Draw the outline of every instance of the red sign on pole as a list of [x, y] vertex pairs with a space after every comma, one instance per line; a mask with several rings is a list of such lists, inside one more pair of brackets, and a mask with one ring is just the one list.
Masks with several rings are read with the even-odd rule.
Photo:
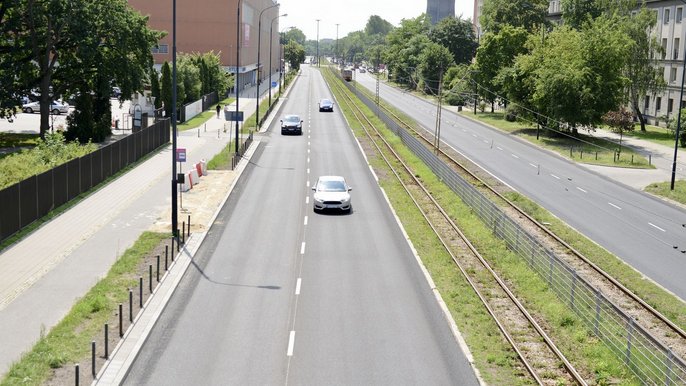
[[179, 162], [186, 162], [186, 149], [184, 148], [177, 148], [176, 151], [176, 161]]

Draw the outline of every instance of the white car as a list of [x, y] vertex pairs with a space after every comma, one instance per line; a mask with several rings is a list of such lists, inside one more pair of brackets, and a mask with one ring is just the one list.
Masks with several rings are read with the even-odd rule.
[[340, 176], [320, 176], [315, 185], [311, 188], [314, 192], [313, 199], [313, 209], [315, 212], [330, 209], [352, 212], [351, 196], [349, 192], [353, 189], [346, 183], [344, 178]]
[[[69, 105], [58, 101], [53, 101], [50, 106], [50, 113], [58, 115], [62, 113], [68, 113], [69, 109]], [[27, 113], [40, 112], [40, 102], [30, 102], [22, 105], [22, 112]]]

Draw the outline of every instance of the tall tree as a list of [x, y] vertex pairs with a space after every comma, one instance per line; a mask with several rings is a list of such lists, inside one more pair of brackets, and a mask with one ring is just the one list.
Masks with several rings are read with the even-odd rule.
[[161, 78], [161, 98], [164, 109], [164, 113], [166, 117], [171, 118], [172, 106], [172, 75], [170, 66], [168, 62], [166, 62], [162, 65]]
[[368, 20], [364, 31], [367, 36], [377, 35], [385, 36], [393, 29], [393, 25], [389, 22], [377, 15], [372, 15]]
[[392, 30], [386, 37], [386, 47], [384, 59], [389, 69], [389, 72], [397, 82], [412, 88], [416, 87], [417, 81], [416, 72], [420, 62], [419, 56], [426, 44], [430, 42], [427, 35], [431, 27], [430, 18], [425, 14], [412, 19], [403, 19], [398, 27]]
[[437, 95], [439, 91], [439, 85], [445, 72], [455, 64], [453, 58], [452, 53], [445, 47], [437, 43], [429, 43], [424, 49], [420, 56], [419, 72], [421, 74], [424, 86], [424, 91], [430, 94]]
[[528, 31], [530, 31], [539, 26], [548, 24], [546, 18], [549, 5], [548, 0], [484, 0], [480, 22], [484, 32], [491, 32], [495, 33], [499, 32], [500, 28], [505, 25], [510, 25], [514, 27], [522, 27]]
[[456, 64], [466, 64], [471, 62], [475, 54], [477, 44], [473, 26], [470, 20], [464, 20], [460, 17], [449, 17], [441, 20], [429, 33], [429, 38], [434, 42], [442, 45], [450, 51]]
[[300, 68], [300, 63], [303, 63], [305, 59], [305, 51], [303, 47], [295, 41], [293, 40], [288, 42], [284, 48], [284, 57], [285, 61], [289, 63], [290, 68], [297, 70]]

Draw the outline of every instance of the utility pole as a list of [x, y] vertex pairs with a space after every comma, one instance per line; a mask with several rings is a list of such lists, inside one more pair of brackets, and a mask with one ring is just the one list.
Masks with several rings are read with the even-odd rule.
[[317, 67], [320, 67], [319, 50], [319, 25], [320, 19], [316, 19], [317, 25], [316, 47], [316, 53]]
[[334, 63], [337, 64], [338, 64], [337, 58], [338, 58], [338, 37], [338, 28], [340, 24], [338, 23], [336, 23], [336, 43], [334, 57]]
[[436, 118], [435, 139], [435, 149], [437, 156], [439, 151], [440, 145], [440, 135], [441, 123], [442, 101], [442, 89], [443, 69], [443, 65], [441, 67], [439, 75], [438, 94], [438, 98]]
[[172, 189], [171, 199], [172, 211], [171, 219], [172, 225], [172, 233], [174, 237], [179, 237], [178, 224], [178, 213], [177, 202], [178, 188], [177, 179], [176, 158], [177, 142], [176, 109], [177, 89], [176, 74], [177, 76], [176, 61], [176, 0], [173, 0], [173, 17], [172, 40], [172, 107], [171, 105], [172, 113], [171, 115], [172, 123]]
[[[240, 14], [241, 6], [241, 0], [238, 0], [237, 3], [236, 36], [236, 73], [235, 80], [236, 106], [236, 120], [239, 114], [239, 92], [240, 58], [240, 30], [241, 12]], [[240, 123], [237, 119], [235, 130], [235, 153], [238, 154], [239, 152], [239, 129]]]

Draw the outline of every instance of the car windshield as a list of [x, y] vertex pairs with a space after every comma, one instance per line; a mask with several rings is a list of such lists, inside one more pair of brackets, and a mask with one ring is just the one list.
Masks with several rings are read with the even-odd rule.
[[292, 116], [286, 116], [284, 120], [285, 121], [291, 123], [299, 123], [300, 121], [299, 117], [295, 115], [290, 115]]
[[322, 99], [321, 104], [331, 104], [331, 101], [327, 99]]
[[318, 186], [318, 191], [329, 192], [343, 192], [347, 191], [346, 187], [343, 181], [333, 180], [322, 180], [324, 181], [319, 181]]

